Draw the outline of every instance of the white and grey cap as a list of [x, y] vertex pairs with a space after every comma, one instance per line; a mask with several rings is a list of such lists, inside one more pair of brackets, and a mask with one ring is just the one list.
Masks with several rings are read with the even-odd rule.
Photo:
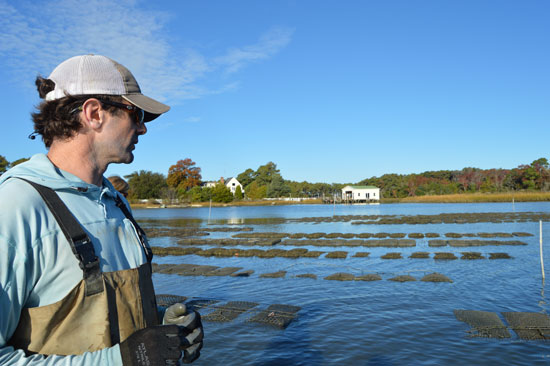
[[46, 95], [45, 100], [50, 101], [62, 98], [68, 95], [115, 95], [120, 96], [132, 104], [146, 111], [144, 121], [148, 122], [153, 120], [170, 109], [170, 107], [142, 94], [139, 86], [135, 78], [127, 68], [113, 60], [104, 56], [90, 54], [73, 57], [64, 61], [55, 68], [48, 78], [55, 83], [55, 88]]

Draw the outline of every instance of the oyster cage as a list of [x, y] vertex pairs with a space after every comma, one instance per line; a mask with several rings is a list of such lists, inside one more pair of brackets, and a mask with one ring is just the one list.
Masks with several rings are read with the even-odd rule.
[[193, 299], [186, 301], [188, 297], [168, 294], [160, 294], [156, 296], [158, 306], [168, 307], [176, 303], [181, 302], [188, 306], [191, 310], [200, 310], [202, 309], [213, 310], [201, 317], [202, 320], [216, 322], [229, 322], [234, 320], [243, 315], [247, 317], [245, 322], [262, 324], [272, 326], [281, 329], [285, 329], [293, 321], [298, 317], [298, 313], [302, 308], [298, 306], [285, 304], [272, 304], [264, 309], [257, 309], [260, 305], [260, 303], [244, 301], [230, 301], [221, 305], [219, 300], [211, 299]]
[[[467, 323], [471, 328], [468, 333], [472, 337], [495, 338], [503, 339], [504, 338], [512, 338], [508, 328], [500, 318], [497, 313], [484, 311], [466, 310], [454, 310], [455, 317], [460, 321]], [[503, 312], [502, 315], [511, 328], [521, 340], [550, 340], [550, 318], [547, 314], [527, 312]]]

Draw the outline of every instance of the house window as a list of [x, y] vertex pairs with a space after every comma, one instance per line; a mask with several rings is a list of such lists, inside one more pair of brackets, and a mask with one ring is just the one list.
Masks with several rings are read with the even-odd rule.
[[358, 198], [360, 195], [360, 193], [357, 193]]

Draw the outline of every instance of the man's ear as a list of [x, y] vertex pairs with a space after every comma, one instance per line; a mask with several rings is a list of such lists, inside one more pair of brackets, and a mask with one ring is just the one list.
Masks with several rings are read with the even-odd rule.
[[83, 123], [87, 125], [90, 129], [99, 129], [102, 127], [103, 119], [103, 113], [99, 113], [104, 111], [100, 102], [100, 101], [94, 98], [89, 98], [91, 99], [86, 100], [82, 106], [82, 111]]

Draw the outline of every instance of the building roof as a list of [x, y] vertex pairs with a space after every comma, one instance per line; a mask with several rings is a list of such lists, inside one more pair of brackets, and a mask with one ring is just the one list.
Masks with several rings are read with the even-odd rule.
[[370, 185], [369, 186], [359, 185], [349, 185], [345, 187], [350, 187], [354, 189], [379, 189], [378, 187]]
[[225, 181], [226, 186], [233, 178], [240, 186], [242, 184], [236, 179], [238, 178], [232, 177], [228, 178]]

